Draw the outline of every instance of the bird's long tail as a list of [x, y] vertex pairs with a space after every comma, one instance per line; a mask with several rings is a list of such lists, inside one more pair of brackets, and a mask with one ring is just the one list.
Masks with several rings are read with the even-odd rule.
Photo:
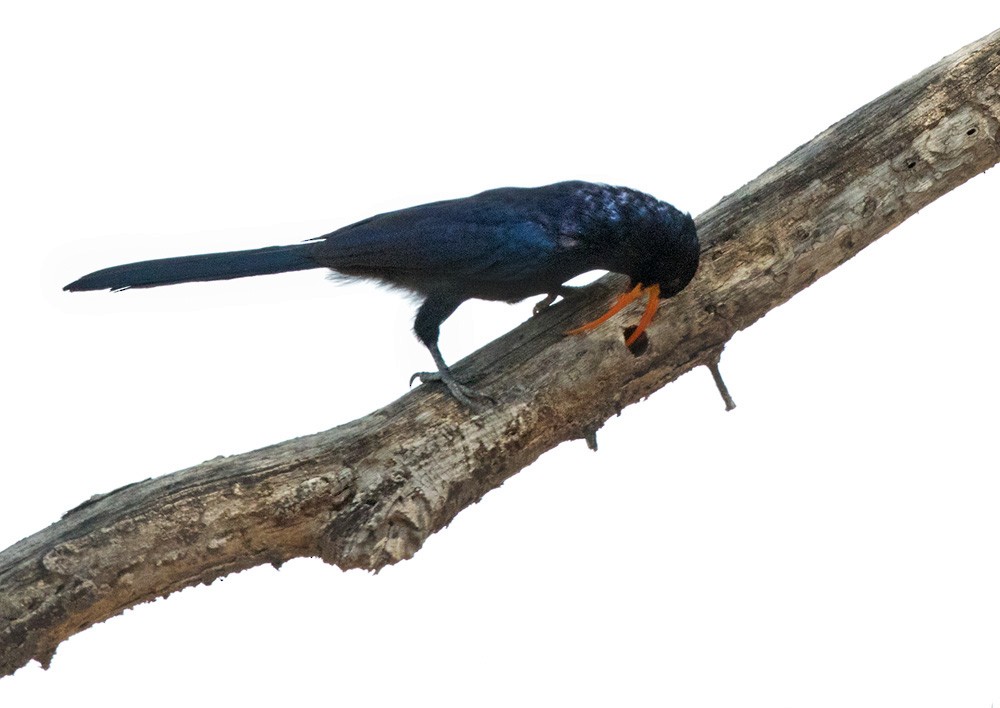
[[286, 246], [277, 246], [250, 250], [187, 256], [145, 261], [111, 267], [88, 274], [63, 288], [68, 291], [76, 291], [154, 287], [187, 282], [221, 280], [324, 267], [310, 257], [312, 243]]

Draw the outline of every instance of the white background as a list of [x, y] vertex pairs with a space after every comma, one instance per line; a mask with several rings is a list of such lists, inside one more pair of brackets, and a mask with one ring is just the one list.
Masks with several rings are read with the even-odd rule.
[[[409, 332], [414, 304], [370, 285], [334, 286], [320, 271], [123, 293], [63, 293], [62, 285], [93, 269], [140, 259], [297, 242], [380, 211], [502, 186], [584, 179], [634, 186], [698, 214], [827, 126], [952, 51], [1000, 26], [1000, 5], [993, 0], [957, 4], [645, 3], [283, 3], [9, 3], [0, 16], [3, 360], [0, 548], [40, 529], [94, 493], [340, 424], [392, 400], [430, 359]], [[853, 260], [732, 340], [722, 366], [739, 408], [726, 414], [706, 370], [695, 371], [605, 426], [597, 455], [579, 441], [562, 445], [460, 516], [411, 560], [374, 576], [305, 559], [255, 569], [133, 609], [62, 644], [48, 673], [35, 664], [0, 682], [0, 706], [54, 706], [93, 698], [105, 705], [371, 705], [988, 706], [1000, 699], [1000, 480], [996, 456], [997, 198], [1000, 175], [995, 169], [942, 198]], [[531, 305], [468, 303], [443, 327], [442, 350], [453, 361], [528, 318]]]

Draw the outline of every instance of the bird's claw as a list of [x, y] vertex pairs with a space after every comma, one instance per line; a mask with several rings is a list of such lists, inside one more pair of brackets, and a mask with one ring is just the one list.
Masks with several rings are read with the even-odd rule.
[[581, 288], [576, 286], [570, 286], [562, 285], [554, 292], [547, 294], [545, 298], [536, 303], [533, 308], [533, 315], [537, 316], [550, 307], [557, 298], [569, 299], [577, 296]]
[[545, 298], [535, 304], [533, 308], [533, 315], [537, 316], [547, 309], [548, 309], [559, 295], [555, 294], [548, 294]]
[[496, 403], [495, 399], [455, 380], [449, 372], [435, 371], [433, 372], [417, 372], [412, 375], [409, 382], [412, 387], [414, 381], [419, 379], [421, 383], [443, 382], [453, 397], [461, 403], [476, 412], [481, 412], [491, 405]]

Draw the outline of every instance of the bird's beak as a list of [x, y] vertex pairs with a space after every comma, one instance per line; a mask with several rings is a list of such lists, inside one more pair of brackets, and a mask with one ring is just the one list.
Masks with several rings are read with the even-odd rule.
[[567, 334], [578, 334], [590, 331], [602, 324], [639, 297], [644, 293], [648, 293], [648, 301], [644, 313], [636, 327], [625, 342], [626, 346], [631, 346], [640, 336], [652, 321], [658, 308], [660, 289], [658, 283], [645, 288], [640, 282], [630, 291], [622, 295], [606, 313], [591, 322], [567, 332]]

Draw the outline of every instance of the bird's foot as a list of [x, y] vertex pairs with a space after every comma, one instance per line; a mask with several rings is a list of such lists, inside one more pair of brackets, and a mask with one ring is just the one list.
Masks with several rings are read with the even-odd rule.
[[417, 372], [412, 375], [410, 381], [411, 387], [415, 380], [419, 379], [421, 383], [440, 382], [444, 384], [455, 399], [475, 412], [481, 412], [496, 402], [493, 398], [457, 381], [449, 370], [432, 372]]
[[548, 294], [545, 298], [535, 304], [533, 308], [533, 315], [537, 316], [547, 309], [555, 301], [558, 296], [557, 294]]
[[533, 315], [537, 316], [550, 307], [554, 302], [558, 298], [568, 299], [576, 295], [582, 289], [579, 287], [562, 285], [558, 288], [556, 292], [550, 293], [543, 299], [535, 304], [533, 308]]

